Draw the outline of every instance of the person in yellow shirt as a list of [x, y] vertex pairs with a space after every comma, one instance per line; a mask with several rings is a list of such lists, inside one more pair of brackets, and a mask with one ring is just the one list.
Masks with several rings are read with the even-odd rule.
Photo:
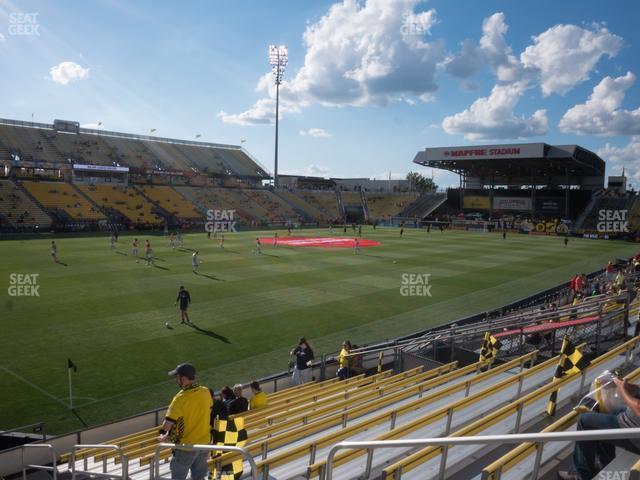
[[[178, 385], [181, 389], [174, 397], [165, 415], [165, 419], [160, 429], [159, 442], [166, 442], [169, 438], [172, 443], [189, 445], [200, 444], [209, 444], [211, 440], [210, 417], [213, 404], [211, 392], [207, 387], [201, 386], [196, 382], [196, 371], [194, 366], [189, 363], [184, 363], [179, 365], [173, 370], [169, 372], [169, 376], [174, 376]], [[207, 459], [209, 451], [190, 451], [174, 449], [170, 465], [171, 476], [172, 480], [185, 480], [190, 470], [192, 480], [204, 480], [208, 473]]]
[[351, 345], [349, 341], [345, 340], [342, 344], [342, 348], [339, 355], [339, 368], [337, 372], [337, 376], [342, 380], [343, 380], [349, 377], [349, 371], [350, 359], [349, 354], [351, 349]]
[[251, 410], [262, 408], [267, 406], [268, 402], [266, 394], [262, 391], [260, 386], [257, 381], [253, 381], [250, 385], [251, 390], [253, 394], [253, 396], [250, 401], [249, 408]]

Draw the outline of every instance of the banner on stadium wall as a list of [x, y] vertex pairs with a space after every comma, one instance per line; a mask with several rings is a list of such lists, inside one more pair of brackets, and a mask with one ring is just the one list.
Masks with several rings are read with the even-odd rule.
[[542, 221], [535, 224], [534, 232], [539, 234], [554, 235], [558, 234], [560, 235], [564, 235], [569, 233], [569, 225], [562, 221], [556, 219], [552, 220]]
[[549, 198], [541, 197], [536, 199], [535, 203], [536, 205], [536, 211], [540, 212], [545, 216], [561, 216], [562, 212], [563, 204], [563, 200], [556, 198]]
[[483, 209], [490, 210], [490, 198], [486, 196], [464, 196], [463, 208], [468, 209]]
[[74, 170], [99, 171], [110, 172], [129, 173], [129, 167], [111, 166], [98, 165], [78, 164], [74, 164], [73, 166]]
[[493, 209], [496, 210], [531, 210], [531, 198], [527, 197], [494, 197], [493, 202]]
[[512, 144], [490, 145], [436, 148], [429, 148], [425, 149], [425, 153], [427, 161], [442, 161], [462, 159], [469, 160], [499, 159], [520, 158], [544, 158], [544, 143], [533, 143], [531, 144]]

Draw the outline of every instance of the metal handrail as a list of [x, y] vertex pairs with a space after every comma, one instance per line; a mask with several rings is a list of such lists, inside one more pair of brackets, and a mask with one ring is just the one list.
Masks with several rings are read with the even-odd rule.
[[615, 440], [635, 438], [640, 438], [640, 428], [624, 428], [622, 429], [606, 429], [595, 431], [581, 431], [498, 435], [477, 436], [469, 437], [445, 437], [421, 439], [402, 440], [341, 442], [333, 446], [329, 451], [327, 459], [325, 480], [332, 480], [334, 458], [337, 452], [342, 449], [366, 449], [371, 451], [377, 448], [402, 448], [436, 446], [472, 445], [476, 444], [496, 445], [519, 443], [537, 443], [571, 441], [606, 440]]
[[[21, 456], [22, 456], [21, 464], [22, 462], [22, 476], [23, 480], [27, 480], [27, 470], [32, 469], [49, 471], [53, 472], [53, 480], [57, 480], [57, 461], [56, 457], [55, 452], [51, 444], [26, 444], [22, 446]], [[24, 456], [26, 448], [46, 448], [50, 450], [52, 454], [52, 462], [51, 466], [46, 465], [30, 464], [25, 464]]]
[[[117, 445], [103, 444], [77, 444], [72, 447], [71, 458], [70, 456], [69, 464], [71, 471], [71, 479], [75, 480], [77, 474], [88, 474], [105, 478], [121, 479], [126, 480], [128, 477], [128, 458], [124, 453], [122, 448]], [[76, 470], [76, 450], [80, 449], [101, 449], [114, 450], [119, 454], [122, 467], [121, 468], [121, 474], [110, 474], [106, 472], [106, 464], [103, 463], [103, 472], [101, 473], [80, 470]]]
[[[621, 301], [626, 299], [626, 294], [620, 294], [601, 298], [597, 301], [591, 301], [573, 306], [571, 305], [561, 307], [553, 311], [525, 312], [510, 316], [496, 319], [487, 323], [483, 322], [452, 328], [448, 330], [437, 330], [421, 337], [374, 345], [351, 350], [347, 356], [355, 356], [380, 352], [396, 348], [414, 347], [427, 345], [437, 340], [443, 341], [466, 337], [481, 330], [495, 331], [507, 325], [513, 329], [524, 328], [528, 326], [536, 325], [541, 321], [571, 313], [575, 310], [581, 310], [580, 314], [598, 313], [601, 306], [612, 301]], [[614, 311], [603, 317], [620, 315], [620, 311]], [[520, 324], [514, 326], [514, 321], [523, 320]]]
[[186, 451], [208, 451], [235, 452], [241, 454], [245, 460], [247, 460], [251, 468], [251, 473], [253, 480], [259, 480], [258, 470], [253, 456], [248, 453], [248, 451], [241, 447], [231, 446], [202, 444], [188, 445], [165, 443], [160, 443], [156, 448], [153, 460], [152, 471], [154, 480], [163, 480], [159, 473], [160, 465], [160, 451], [163, 449], [169, 448]]

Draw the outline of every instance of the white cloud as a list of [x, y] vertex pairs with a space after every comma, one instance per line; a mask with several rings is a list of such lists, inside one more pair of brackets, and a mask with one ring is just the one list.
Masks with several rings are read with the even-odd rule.
[[311, 176], [320, 176], [325, 177], [329, 176], [330, 170], [327, 168], [319, 165], [313, 164], [309, 164], [304, 171], [304, 175]]
[[[404, 96], [426, 98], [438, 88], [434, 77], [437, 65], [444, 59], [444, 48], [441, 42], [428, 43], [423, 40], [437, 22], [436, 10], [420, 12], [414, 11], [420, 0], [368, 0], [364, 3], [353, 0], [346, 0], [331, 6], [326, 14], [315, 23], [308, 25], [302, 38], [306, 49], [303, 66], [296, 72], [286, 76], [280, 88], [281, 105], [293, 112], [313, 104], [328, 106], [354, 106], [383, 105]], [[269, 98], [260, 100], [250, 109], [238, 114], [223, 114], [219, 116], [223, 122], [250, 125], [266, 125], [264, 110], [267, 101], [276, 97], [271, 74], [260, 77], [257, 90], [268, 94]]]
[[332, 136], [332, 134], [321, 128], [310, 128], [307, 130], [301, 130], [300, 129], [299, 134], [303, 136], [309, 136], [317, 138], [327, 138]]
[[56, 83], [63, 85], [67, 85], [71, 82], [88, 79], [90, 68], [84, 68], [78, 64], [70, 61], [66, 61], [50, 68], [50, 78]]
[[291, 170], [285, 169], [280, 173], [287, 175], [306, 176], [310, 176], [323, 177], [328, 178], [330, 175], [330, 169], [324, 166], [319, 165], [315, 164], [308, 164], [305, 168], [301, 169], [295, 169]]
[[[476, 46], [470, 39], [463, 42], [461, 52], [445, 60], [445, 68], [452, 75], [467, 79], [488, 64], [498, 80], [489, 97], [479, 97], [468, 109], [445, 118], [442, 123], [445, 131], [450, 134], [462, 134], [470, 140], [516, 139], [542, 135], [548, 131], [548, 121], [544, 110], [538, 110], [529, 117], [518, 116], [513, 112], [523, 92], [539, 85], [544, 96], [554, 93], [564, 94], [588, 78], [600, 58], [605, 55], [612, 57], [619, 53], [623, 40], [600, 25], [594, 25], [590, 28], [583, 28], [573, 25], [557, 25], [534, 37], [533, 44], [528, 46], [517, 59], [504, 39], [508, 29], [504, 14], [500, 12], [484, 19], [482, 27], [483, 34]], [[462, 89], [467, 88], [466, 79]]]
[[504, 82], [511, 82], [519, 79], [523, 76], [522, 66], [513, 54], [511, 47], [506, 43], [505, 36], [508, 30], [504, 13], [498, 12], [483, 20], [482, 29], [483, 34], [477, 46], [472, 40], [467, 39], [463, 42], [461, 52], [452, 56], [445, 61], [445, 68], [450, 74], [462, 78], [467, 78], [478, 72], [486, 65], [491, 66], [498, 79]]
[[625, 167], [625, 174], [634, 181], [634, 186], [637, 190], [640, 185], [640, 162], [637, 160], [640, 159], [640, 136], [633, 136], [627, 145], [622, 147], [617, 147], [613, 146], [608, 143], [601, 149], [595, 152], [608, 162], [609, 173], [613, 175], [617, 175], [621, 174], [622, 168]]
[[607, 76], [594, 88], [586, 103], [575, 105], [566, 112], [559, 123], [560, 130], [566, 133], [575, 133], [583, 135], [640, 135], [640, 107], [632, 111], [619, 109], [624, 99], [626, 90], [634, 84], [636, 77], [630, 71], [626, 75], [615, 78]]
[[5, 42], [6, 40], [6, 38], [4, 34], [0, 32], [0, 42]]
[[268, 98], [258, 100], [248, 111], [237, 114], [229, 114], [222, 110], [216, 115], [225, 123], [247, 126], [260, 125], [270, 125], [274, 124], [275, 116], [275, 101]]
[[564, 95], [576, 85], [588, 79], [590, 72], [602, 56], [614, 57], [622, 47], [623, 42], [621, 38], [611, 33], [604, 27], [595, 24], [591, 29], [586, 29], [573, 25], [557, 25], [533, 38], [534, 44], [527, 47], [520, 57], [522, 64], [528, 69], [534, 70], [538, 73], [542, 92], [545, 97], [553, 93]]
[[442, 123], [443, 130], [450, 134], [463, 134], [467, 140], [487, 140], [511, 138], [522, 138], [543, 135], [548, 131], [548, 122], [545, 110], [538, 110], [529, 118], [516, 116], [513, 112], [519, 98], [528, 87], [526, 81], [506, 85], [495, 85], [489, 96], [479, 98], [467, 109], [452, 116], [445, 117]]

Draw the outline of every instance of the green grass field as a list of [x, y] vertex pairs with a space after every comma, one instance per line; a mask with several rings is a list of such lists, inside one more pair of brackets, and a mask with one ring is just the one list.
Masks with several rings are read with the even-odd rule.
[[[344, 337], [359, 344], [395, 337], [506, 303], [567, 280], [572, 274], [601, 268], [608, 259], [636, 254], [637, 246], [628, 243], [572, 239], [567, 249], [559, 238], [510, 234], [505, 242], [498, 234], [410, 231], [400, 240], [397, 229], [364, 230], [363, 237], [382, 241], [382, 246], [364, 249], [359, 257], [350, 249], [301, 248], [264, 246], [264, 256], [252, 255], [256, 232], [227, 234], [224, 252], [202, 234], [185, 235], [185, 247], [200, 250], [202, 276], [191, 273], [190, 252], [170, 250], [166, 237], [139, 236], [140, 241], [151, 237], [159, 268], [148, 267], [129, 256], [131, 237], [121, 236], [117, 253], [110, 251], [107, 237], [57, 238], [60, 260], [68, 265], [55, 264], [49, 256], [49, 239], [0, 241], [3, 254], [0, 275], [8, 288], [11, 273], [38, 273], [39, 297], [10, 297], [5, 287], [1, 309], [0, 362], [0, 430], [36, 421], [46, 421], [50, 432], [60, 433], [82, 427], [67, 407], [67, 357], [72, 358], [79, 368], [74, 375], [74, 401], [81, 417], [89, 424], [103, 423], [167, 404], [177, 388], [166, 372], [182, 361], [192, 361], [199, 370], [200, 381], [214, 389], [284, 370], [288, 361], [288, 351], [302, 334], [309, 339], [317, 354], [336, 351]], [[402, 273], [431, 273], [432, 297], [406, 297], [400, 295]], [[185, 285], [192, 295], [191, 318], [197, 329], [179, 324], [179, 310], [173, 305], [179, 285]], [[327, 236], [327, 230], [305, 230], [296, 235]], [[167, 321], [173, 322], [174, 330], [164, 328]]]

